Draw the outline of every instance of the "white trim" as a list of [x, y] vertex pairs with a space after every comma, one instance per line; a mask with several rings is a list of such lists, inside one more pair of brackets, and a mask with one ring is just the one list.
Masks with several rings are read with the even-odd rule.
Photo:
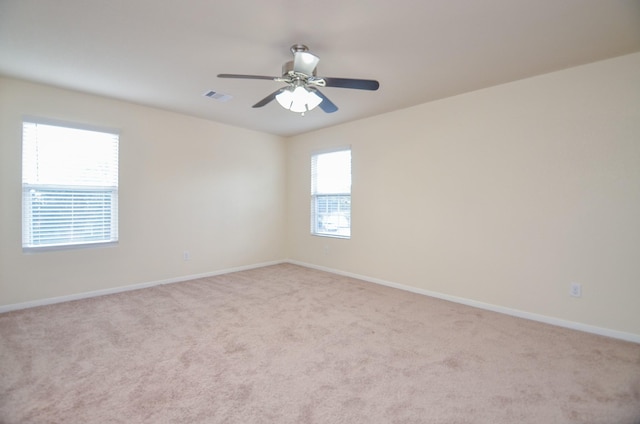
[[86, 131], [99, 132], [117, 136], [121, 136], [121, 130], [115, 128], [83, 123], [72, 122], [53, 118], [47, 118], [31, 115], [23, 115], [22, 120], [23, 124], [26, 122], [43, 125], [69, 128]]
[[22, 247], [22, 253], [26, 255], [38, 254], [48, 252], [64, 250], [78, 250], [85, 249], [106, 248], [110, 248], [117, 247], [119, 243], [118, 239], [113, 241], [96, 242], [86, 243], [80, 243], [56, 245], [51, 245], [28, 247]]
[[312, 150], [310, 153], [310, 157], [316, 156], [317, 155], [337, 152], [341, 151], [352, 150], [352, 145], [350, 144], [346, 144], [348, 145], [341, 145], [337, 146], [318, 149]]
[[71, 301], [130, 291], [162, 285], [175, 283], [264, 267], [278, 264], [287, 263], [328, 272], [406, 291], [503, 314], [531, 320], [557, 326], [627, 341], [636, 343], [640, 343], [640, 335], [561, 319], [509, 308], [427, 290], [362, 275], [289, 259], [285, 260], [273, 261], [219, 270], [200, 274], [178, 277], [150, 282], [94, 291], [7, 305], [0, 305], [0, 313]]
[[283, 263], [287, 262], [281, 260], [236, 267], [194, 275], [190, 275], [162, 280], [112, 288], [62, 296], [31, 301], [6, 305], [0, 305], [0, 313], [2, 313], [35, 307], [50, 305], [58, 303], [89, 298], [118, 293], [152, 287], [160, 285], [176, 283], [202, 278], [259, 268]]
[[640, 334], [629, 333], [611, 329], [599, 327], [581, 323], [505, 307], [477, 301], [471, 299], [454, 296], [387, 281], [375, 278], [316, 265], [293, 260], [286, 261], [292, 264], [319, 270], [357, 279], [406, 291], [427, 296], [503, 314], [517, 317], [570, 329], [637, 343], [640, 343]]

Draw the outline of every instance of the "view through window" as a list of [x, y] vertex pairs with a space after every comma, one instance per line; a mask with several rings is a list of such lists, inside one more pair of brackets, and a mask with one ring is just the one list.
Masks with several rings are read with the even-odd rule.
[[311, 167], [312, 171], [311, 204], [311, 233], [317, 235], [350, 238], [351, 234], [351, 149], [342, 150], [312, 155]]

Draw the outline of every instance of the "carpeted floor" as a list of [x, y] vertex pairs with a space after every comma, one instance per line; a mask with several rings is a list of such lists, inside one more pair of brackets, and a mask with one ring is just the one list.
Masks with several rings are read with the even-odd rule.
[[46, 423], [390, 423], [489, 424], [540, 423], [640, 424], [640, 345], [506, 316], [298, 266], [285, 264], [113, 295], [0, 314], [0, 422], [5, 424]]

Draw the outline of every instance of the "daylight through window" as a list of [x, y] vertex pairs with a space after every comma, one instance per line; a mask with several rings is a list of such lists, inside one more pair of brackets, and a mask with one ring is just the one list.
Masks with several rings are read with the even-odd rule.
[[110, 243], [118, 242], [118, 152], [119, 136], [113, 133], [65, 127], [34, 122], [23, 122], [22, 190], [23, 194], [23, 220], [22, 243], [24, 250]]
[[312, 155], [311, 198], [311, 233], [317, 235], [350, 238], [351, 234], [351, 149], [330, 152]]

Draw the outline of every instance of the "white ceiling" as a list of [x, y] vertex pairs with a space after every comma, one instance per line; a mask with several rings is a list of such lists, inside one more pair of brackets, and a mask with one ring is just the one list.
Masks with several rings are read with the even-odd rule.
[[[0, 74], [140, 103], [247, 128], [285, 136], [297, 134], [515, 80], [633, 52], [640, 51], [640, 0], [182, 0], [0, 0]], [[216, 78], [219, 72], [280, 76], [282, 64], [291, 59], [290, 45], [304, 43], [319, 57], [318, 76], [377, 79], [382, 87], [376, 92], [325, 87], [322, 91], [341, 109], [330, 115], [317, 108], [303, 116], [282, 109], [275, 101], [258, 110], [250, 107], [283, 84], [266, 80], [236, 80]], [[202, 96], [208, 89], [234, 96], [231, 100], [222, 103]]]

